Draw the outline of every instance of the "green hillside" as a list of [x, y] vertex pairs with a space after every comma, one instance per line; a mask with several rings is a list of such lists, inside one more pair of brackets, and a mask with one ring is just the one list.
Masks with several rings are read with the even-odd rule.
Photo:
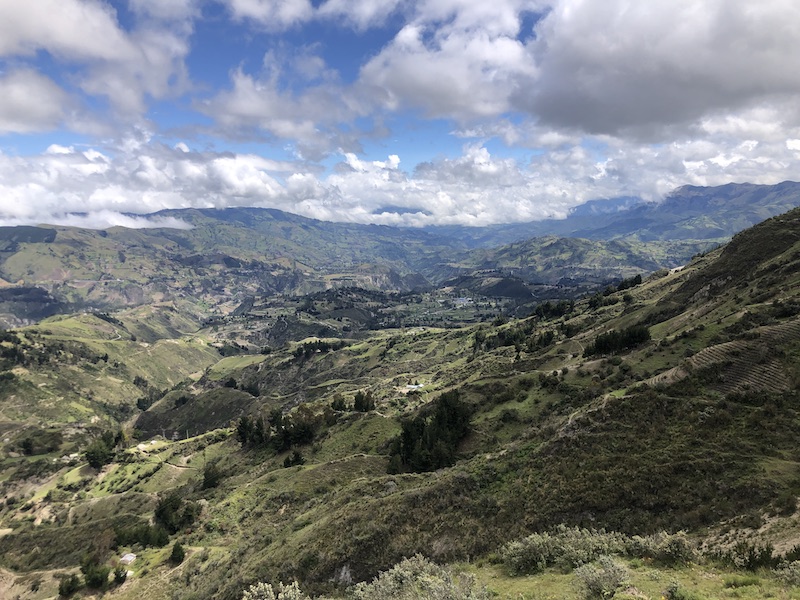
[[[540, 302], [523, 318], [498, 317], [499, 305], [475, 306], [449, 291], [407, 296], [351, 289], [286, 299], [239, 302], [226, 318], [207, 319], [210, 310], [194, 297], [110, 313], [61, 316], [3, 334], [0, 403], [3, 430], [0, 525], [1, 590], [27, 598], [54, 597], [65, 575], [114, 565], [126, 551], [138, 554], [127, 581], [104, 590], [110, 598], [238, 598], [254, 582], [298, 582], [305, 592], [333, 597], [380, 597], [377, 588], [349, 588], [396, 565], [418, 589], [416, 597], [436, 597], [426, 585], [455, 586], [456, 572], [467, 572], [501, 598], [585, 598], [587, 581], [620, 573], [615, 598], [799, 598], [797, 500], [800, 490], [798, 387], [800, 373], [800, 209], [741, 232], [726, 246], [695, 257], [687, 266], [602, 286], [582, 299]], [[545, 241], [539, 251], [544, 261], [562, 251], [594, 252], [584, 243]], [[419, 562], [400, 562], [417, 553], [451, 569], [438, 571]], [[186, 550], [183, 563], [169, 562], [175, 541]], [[517, 268], [534, 263], [534, 255], [516, 250]]]
[[[546, 236], [504, 246], [504, 237], [497, 237], [497, 248], [470, 250], [471, 240], [481, 232], [460, 230], [446, 236], [422, 230], [323, 222], [269, 209], [232, 208], [223, 210], [168, 210], [168, 216], [186, 224], [184, 229], [128, 229], [117, 227], [102, 231], [71, 228], [7, 228], [0, 230], [0, 322], [15, 328], [53, 315], [85, 310], [116, 310], [157, 302], [188, 301], [207, 316], [226, 316], [246, 299], [317, 293], [344, 287], [396, 292], [427, 290], [467, 276], [475, 281], [460, 287], [490, 297], [549, 299], [531, 285], [568, 286], [573, 297], [602, 282], [685, 263], [690, 257], [727, 238], [724, 232], [710, 241], [706, 236], [678, 241], [628, 239], [611, 241]], [[508, 281], [498, 283], [497, 278], [520, 280], [516, 290], [508, 291]]]

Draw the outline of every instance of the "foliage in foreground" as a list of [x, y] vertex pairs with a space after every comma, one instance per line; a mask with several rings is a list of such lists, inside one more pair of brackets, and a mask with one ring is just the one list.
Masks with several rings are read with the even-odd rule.
[[350, 592], [349, 596], [354, 600], [488, 600], [491, 596], [486, 589], [477, 584], [473, 576], [466, 574], [455, 573], [450, 569], [438, 566], [420, 555], [416, 555], [402, 561], [387, 571], [383, 572], [371, 582], [357, 584]]
[[282, 583], [278, 584], [277, 590], [269, 583], [260, 582], [251, 586], [242, 594], [242, 600], [308, 600], [309, 597], [302, 592], [296, 582], [286, 585]]
[[605, 555], [621, 555], [638, 558], [650, 558], [665, 564], [677, 564], [689, 562], [693, 559], [694, 552], [684, 533], [670, 534], [664, 533], [648, 536], [628, 536], [620, 533], [567, 527], [562, 524], [552, 532], [536, 533], [521, 540], [511, 542], [504, 547], [501, 554], [503, 562], [510, 573], [516, 575], [536, 573], [552, 566], [571, 569], [590, 563]]
[[[489, 600], [490, 595], [486, 588], [477, 584], [473, 575], [461, 573], [457, 573], [448, 568], [439, 566], [420, 555], [416, 555], [402, 561], [390, 569], [380, 574], [371, 582], [358, 584], [349, 589], [347, 597], [351, 600]], [[296, 582], [287, 585], [280, 582], [275, 589], [271, 584], [261, 582], [250, 586], [243, 594], [241, 600], [310, 600], [310, 597], [303, 593]]]
[[574, 571], [579, 586], [583, 591], [586, 598], [592, 600], [596, 599], [600, 600], [613, 597], [616, 591], [624, 585], [629, 580], [629, 573], [626, 567], [609, 556], [601, 556], [595, 564], [585, 564]]

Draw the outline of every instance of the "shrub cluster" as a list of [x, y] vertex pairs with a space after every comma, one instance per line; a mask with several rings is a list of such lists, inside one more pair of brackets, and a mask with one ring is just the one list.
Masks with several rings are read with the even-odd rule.
[[312, 443], [317, 430], [321, 424], [321, 420], [313, 415], [309, 410], [305, 410], [301, 407], [291, 415], [283, 415], [280, 409], [273, 411], [267, 420], [262, 417], [252, 418], [246, 415], [241, 417], [237, 423], [236, 432], [237, 437], [243, 447], [264, 447], [271, 448], [278, 452], [287, 450], [294, 446]]
[[690, 562], [694, 556], [694, 551], [684, 532], [673, 534], [661, 533], [649, 536], [628, 536], [620, 533], [567, 527], [562, 525], [551, 532], [535, 533], [521, 540], [510, 542], [502, 549], [501, 558], [507, 569], [515, 575], [536, 573], [550, 567], [572, 569], [592, 562], [605, 555], [621, 555], [639, 558], [651, 558], [663, 564], [672, 565]]
[[795, 586], [800, 586], [800, 561], [795, 560], [784, 564], [783, 566], [776, 569], [776, 573], [781, 581], [788, 585]]
[[309, 596], [305, 595], [300, 589], [296, 581], [288, 585], [279, 582], [277, 590], [269, 583], [260, 582], [252, 585], [244, 592], [241, 600], [310, 600]]
[[627, 568], [609, 556], [600, 556], [596, 564], [584, 564], [574, 571], [578, 584], [584, 593], [584, 597], [590, 600], [602, 600], [613, 597], [616, 591], [629, 580], [629, 573]]
[[457, 574], [447, 568], [438, 566], [420, 555], [416, 555], [402, 561], [387, 571], [383, 572], [370, 583], [359, 583], [349, 590], [348, 596], [353, 600], [489, 600], [490, 594], [484, 587], [477, 584], [473, 576], [466, 574]]
[[[348, 589], [346, 597], [350, 600], [488, 600], [491, 596], [484, 586], [477, 584], [473, 575], [457, 573], [448, 568], [439, 566], [420, 555], [416, 555], [402, 561], [387, 571], [381, 573], [371, 582], [360, 583]], [[296, 582], [289, 584], [278, 583], [276, 587], [268, 583], [261, 582], [250, 586], [242, 595], [241, 600], [312, 600], [300, 588]], [[324, 600], [321, 596], [316, 600]]]
[[346, 346], [346, 341], [340, 340], [333, 342], [329, 342], [322, 340], [314, 340], [316, 341], [307, 342], [295, 349], [293, 354], [296, 359], [303, 360], [307, 360], [316, 353], [324, 353], [341, 349]]
[[623, 534], [576, 528], [571, 528], [561, 525], [551, 533], [535, 533], [521, 540], [509, 542], [502, 550], [502, 560], [510, 572], [515, 575], [536, 573], [552, 566], [571, 569], [590, 562], [603, 555], [624, 554], [626, 547], [626, 538]]
[[643, 325], [635, 325], [622, 330], [614, 330], [598, 335], [593, 344], [584, 349], [587, 356], [597, 354], [608, 354], [628, 350], [640, 345], [650, 340], [650, 333], [648, 328]]
[[366, 393], [360, 391], [356, 392], [354, 397], [353, 410], [359, 412], [368, 412], [375, 409], [375, 401], [372, 392], [368, 390]]
[[467, 405], [461, 401], [457, 390], [453, 390], [438, 397], [425, 412], [411, 419], [403, 421], [401, 434], [393, 444], [389, 466], [390, 472], [398, 472], [404, 469], [415, 472], [426, 472], [454, 464], [457, 446], [469, 431], [471, 411]]
[[145, 547], [162, 547], [167, 545], [169, 541], [169, 535], [164, 527], [157, 525], [141, 524], [128, 527], [114, 527], [116, 543], [123, 546], [131, 546], [135, 544], [139, 544]]
[[156, 507], [154, 515], [156, 523], [164, 528], [170, 533], [175, 533], [184, 528], [192, 524], [199, 515], [201, 510], [200, 505], [196, 502], [184, 500], [178, 493], [172, 492], [162, 497]]

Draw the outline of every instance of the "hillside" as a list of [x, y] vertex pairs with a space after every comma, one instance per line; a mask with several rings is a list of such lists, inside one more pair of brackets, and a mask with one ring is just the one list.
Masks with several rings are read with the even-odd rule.
[[[328, 290], [283, 304], [258, 299], [242, 302], [225, 318], [206, 320], [193, 301], [183, 305], [169, 302], [108, 314], [56, 317], [4, 334], [2, 381], [3, 446], [0, 563], [21, 598], [53, 596], [60, 576], [75, 572], [87, 556], [103, 565], [133, 549], [132, 578], [107, 593], [117, 598], [238, 598], [250, 582], [299, 580], [305, 589], [343, 598], [347, 582], [367, 580], [416, 552], [442, 563], [467, 562], [483, 582], [532, 596], [536, 582], [515, 578], [507, 543], [563, 525], [614, 531], [627, 546], [613, 550], [660, 574], [636, 579], [639, 591], [667, 578], [642, 597], [660, 597], [671, 578], [689, 586], [689, 571], [657, 562], [657, 538], [630, 537], [685, 530], [689, 540], [668, 542], [704, 550], [684, 557], [702, 571], [704, 598], [723, 597], [723, 579], [749, 563], [760, 567], [761, 588], [746, 597], [795, 597], [792, 585], [771, 569], [800, 542], [797, 507], [800, 484], [798, 389], [800, 372], [800, 208], [738, 233], [728, 245], [695, 257], [685, 268], [628, 278], [577, 301], [544, 301], [522, 319], [499, 318], [497, 305], [475, 306], [449, 290], [441, 295], [392, 295], [369, 290]], [[169, 564], [166, 542], [179, 541], [188, 552], [182, 565]], [[540, 584], [558, 587], [563, 566]], [[573, 590], [544, 597], [576, 597]]]
[[0, 228], [0, 322], [12, 327], [30, 324], [49, 316], [84, 310], [116, 310], [159, 302], [191, 302], [195, 313], [219, 317], [227, 315], [248, 299], [306, 295], [346, 286], [389, 292], [411, 292], [451, 285], [475, 295], [535, 302], [553, 298], [549, 290], [535, 286], [562, 286], [562, 298], [575, 298], [594, 286], [641, 273], [685, 264], [691, 257], [729, 239], [737, 231], [800, 204], [800, 184], [787, 182], [774, 186], [734, 184], [717, 188], [680, 188], [658, 206], [634, 201], [594, 201], [577, 208], [567, 220], [478, 228], [442, 228], [427, 230], [322, 222], [271, 209], [242, 208], [173, 210], [156, 214], [185, 224], [183, 229], [112, 229], [101, 231], [59, 227]]

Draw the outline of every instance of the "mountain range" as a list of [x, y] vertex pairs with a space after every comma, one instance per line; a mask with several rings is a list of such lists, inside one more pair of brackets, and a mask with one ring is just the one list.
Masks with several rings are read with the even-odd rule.
[[[436, 597], [429, 587], [454, 598], [596, 598], [586, 581], [616, 582], [596, 593], [615, 598], [793, 598], [798, 588], [800, 465], [797, 437], [800, 375], [800, 207], [738, 232], [723, 246], [716, 237], [692, 241], [715, 245], [667, 270], [683, 240], [540, 237], [493, 248], [428, 244], [431, 232], [324, 224], [268, 210], [181, 211], [191, 230], [94, 231], [49, 227], [5, 230], [2, 271], [12, 290], [42, 289], [55, 314], [0, 332], [0, 596], [35, 599], [77, 594], [115, 598], [238, 598], [259, 581], [279, 589], [297, 580], [297, 597]], [[351, 585], [381, 574], [418, 592], [363, 592]], [[587, 261], [608, 272], [628, 264], [625, 274], [594, 283]], [[651, 263], [632, 264], [635, 249], [648, 248]], [[772, 199], [785, 192], [743, 187]], [[344, 232], [359, 236], [349, 251]], [[80, 303], [96, 308], [71, 313]]]
[[[249, 296], [296, 295], [345, 286], [402, 291], [428, 289], [467, 277], [474, 282], [466, 287], [476, 293], [488, 289], [516, 289], [512, 296], [520, 298], [520, 286], [529, 287], [521, 296], [537, 301], [544, 298], [531, 284], [568, 287], [577, 296], [589, 287], [641, 273], [682, 265], [693, 256], [729, 239], [735, 232], [800, 204], [800, 184], [787, 182], [773, 186], [734, 184], [717, 188], [683, 187], [656, 205], [627, 198], [592, 202], [577, 208], [567, 219], [479, 228], [406, 229], [383, 226], [322, 222], [275, 210], [250, 208], [170, 210], [155, 214], [185, 223], [185, 229], [123, 229], [93, 230], [58, 227], [0, 227], [0, 308], [6, 325], [22, 324], [67, 310], [110, 310], [149, 303], [154, 299], [194, 298], [201, 305], [235, 306]], [[497, 286], [484, 278], [518, 281]]]

